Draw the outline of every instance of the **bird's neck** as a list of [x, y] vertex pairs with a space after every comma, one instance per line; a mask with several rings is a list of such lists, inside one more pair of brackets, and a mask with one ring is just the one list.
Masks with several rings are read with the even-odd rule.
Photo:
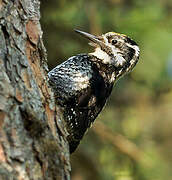
[[[122, 55], [116, 50], [112, 49], [114, 50], [107, 49], [107, 52], [106, 52], [100, 48], [98, 48], [100, 47], [96, 48], [94, 52], [89, 54], [92, 55], [101, 60], [104, 64], [116, 66], [116, 67], [123, 66], [126, 61]], [[108, 51], [109, 53], [109, 54], [107, 53]]]
[[115, 82], [116, 78], [114, 66], [113, 67], [110, 63], [110, 59], [111, 60], [109, 55], [99, 48], [97, 48], [94, 53], [89, 53], [89, 56], [93, 57], [90, 60], [96, 65], [99, 72], [104, 79], [106, 79], [106, 82], [112, 83], [113, 84]]
[[104, 51], [100, 48], [98, 48], [100, 47], [96, 48], [94, 52], [89, 54], [92, 55], [101, 60], [102, 62], [102, 63], [106, 64], [110, 64], [111, 60], [111, 57]]

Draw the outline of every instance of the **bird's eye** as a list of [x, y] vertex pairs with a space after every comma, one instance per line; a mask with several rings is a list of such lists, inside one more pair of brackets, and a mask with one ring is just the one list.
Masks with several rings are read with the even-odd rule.
[[117, 43], [118, 41], [114, 39], [111, 41], [112, 45], [118, 44]]

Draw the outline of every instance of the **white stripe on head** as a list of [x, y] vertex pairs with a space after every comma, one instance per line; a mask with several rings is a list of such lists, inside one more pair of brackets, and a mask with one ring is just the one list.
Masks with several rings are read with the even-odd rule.
[[138, 46], [136, 45], [130, 45], [128, 42], [127, 45], [128, 46], [134, 49], [135, 51], [135, 55], [138, 57], [140, 53], [140, 50]]

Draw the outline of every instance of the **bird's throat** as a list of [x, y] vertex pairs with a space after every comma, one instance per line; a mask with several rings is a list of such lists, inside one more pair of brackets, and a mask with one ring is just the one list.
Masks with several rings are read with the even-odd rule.
[[94, 52], [89, 54], [92, 55], [96, 57], [97, 58], [102, 60], [102, 63], [106, 64], [110, 64], [111, 62], [111, 57], [105, 52], [100, 48], [98, 48], [100, 47], [96, 48]]

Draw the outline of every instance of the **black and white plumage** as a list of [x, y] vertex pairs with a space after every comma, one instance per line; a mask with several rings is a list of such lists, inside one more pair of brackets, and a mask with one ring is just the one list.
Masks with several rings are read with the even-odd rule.
[[124, 74], [129, 72], [133, 69], [137, 62], [139, 58], [139, 47], [135, 42], [125, 35], [112, 32], [107, 33], [100, 36], [96, 36], [77, 30], [76, 31], [91, 41], [90, 45], [96, 48], [93, 53], [85, 54], [81, 54], [74, 56], [70, 58], [66, 61], [56, 67], [48, 73], [50, 83], [54, 91], [57, 102], [60, 106], [64, 108], [64, 118], [66, 123], [66, 127], [69, 134], [67, 138], [69, 143], [70, 150], [71, 154], [77, 147], [84, 134], [94, 121], [104, 106], [108, 98], [111, 93], [114, 83]]

